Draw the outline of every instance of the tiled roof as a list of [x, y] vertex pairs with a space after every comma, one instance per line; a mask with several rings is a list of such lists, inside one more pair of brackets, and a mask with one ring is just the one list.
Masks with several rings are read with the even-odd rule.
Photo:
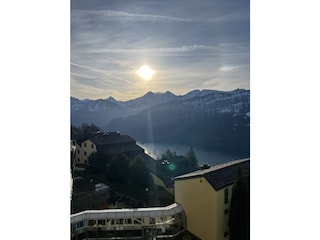
[[250, 173], [250, 159], [248, 158], [244, 159], [232, 161], [214, 166], [207, 169], [200, 170], [183, 175], [179, 176], [175, 178], [175, 181], [194, 178], [203, 177], [210, 183], [213, 188], [217, 191], [227, 186], [231, 185], [234, 181], [237, 174], [238, 167], [239, 169], [240, 167], [245, 175], [246, 175]]

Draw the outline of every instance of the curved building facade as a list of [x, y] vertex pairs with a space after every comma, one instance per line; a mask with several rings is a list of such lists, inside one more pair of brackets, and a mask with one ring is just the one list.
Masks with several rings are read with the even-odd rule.
[[183, 208], [176, 203], [175, 203], [165, 207], [142, 208], [134, 209], [118, 209], [96, 210], [88, 210], [71, 215], [71, 239], [120, 239], [148, 239], [152, 240], [159, 239], [175, 239], [186, 231], [186, 217]]

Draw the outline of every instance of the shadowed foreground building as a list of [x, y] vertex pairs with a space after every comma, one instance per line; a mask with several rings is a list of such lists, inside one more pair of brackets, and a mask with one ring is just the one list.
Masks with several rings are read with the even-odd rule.
[[[229, 211], [233, 184], [239, 167], [244, 174], [248, 175], [250, 171], [250, 159], [242, 159], [221, 164], [216, 166], [204, 168], [175, 178], [175, 203], [165, 207], [126, 209], [88, 210], [71, 215], [71, 239], [148, 239], [152, 240], [159, 239], [179, 239], [228, 240], [229, 236], [228, 224], [229, 218]], [[186, 232], [192, 233], [187, 238], [183, 237]]]

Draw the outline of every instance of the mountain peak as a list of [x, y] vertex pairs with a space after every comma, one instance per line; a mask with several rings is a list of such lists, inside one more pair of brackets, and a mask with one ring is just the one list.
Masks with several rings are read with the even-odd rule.
[[109, 96], [106, 100], [106, 101], [113, 102], [117, 102], [117, 100], [111, 96]]
[[171, 93], [173, 92], [167, 91], [164, 93], [164, 95], [169, 96], [175, 96], [175, 94]]
[[155, 95], [152, 91], [148, 91], [144, 96], [154, 96]]

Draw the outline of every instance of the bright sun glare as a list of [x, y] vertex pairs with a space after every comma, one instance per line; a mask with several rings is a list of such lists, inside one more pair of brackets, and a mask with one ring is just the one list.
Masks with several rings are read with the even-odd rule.
[[151, 67], [147, 65], [144, 65], [140, 67], [139, 70], [136, 71], [139, 76], [144, 80], [150, 80], [153, 76], [155, 72]]

